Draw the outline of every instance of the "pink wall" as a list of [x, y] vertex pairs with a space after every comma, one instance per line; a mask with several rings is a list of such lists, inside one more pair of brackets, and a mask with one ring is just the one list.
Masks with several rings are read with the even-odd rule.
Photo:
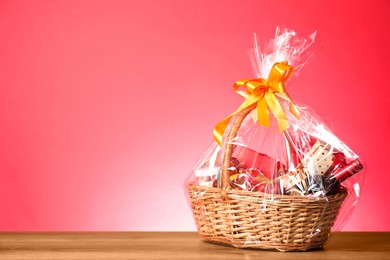
[[312, 62], [305, 67], [289, 92], [296, 101], [311, 106], [320, 114], [330, 118], [338, 135], [366, 161], [368, 170], [361, 200], [344, 231], [390, 231], [389, 213], [390, 189], [389, 169], [385, 167], [389, 161], [390, 127], [388, 75], [390, 7], [389, 1], [270, 1], [173, 1], [2, 1], [0, 7], [0, 230], [196, 230], [185, 198], [182, 185], [193, 164], [212, 141], [212, 126], [236, 108], [242, 100], [231, 91], [232, 84], [239, 79], [253, 76], [247, 51], [251, 44], [252, 33], [257, 32], [263, 40], [271, 38], [277, 25], [287, 26], [305, 34], [318, 30], [319, 48]]

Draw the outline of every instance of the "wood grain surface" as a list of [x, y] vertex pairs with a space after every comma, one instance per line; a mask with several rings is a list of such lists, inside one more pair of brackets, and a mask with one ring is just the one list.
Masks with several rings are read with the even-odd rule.
[[191, 232], [93, 232], [59, 233], [0, 233], [0, 259], [132, 259], [247, 259], [326, 259], [390, 259], [390, 233], [334, 233], [323, 250], [305, 252], [291, 252], [287, 253], [271, 251], [239, 249], [206, 243], [199, 240], [197, 233]]

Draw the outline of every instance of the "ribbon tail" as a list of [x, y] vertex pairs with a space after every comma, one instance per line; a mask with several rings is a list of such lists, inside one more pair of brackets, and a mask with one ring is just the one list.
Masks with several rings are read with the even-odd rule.
[[280, 132], [281, 132], [285, 131], [288, 127], [289, 126], [288, 121], [285, 114], [283, 109], [279, 102], [274, 94], [274, 93], [268, 91], [265, 95], [265, 99], [271, 111], [277, 120]]
[[224, 133], [227, 126], [231, 118], [239, 112], [248, 107], [258, 102], [259, 98], [259, 97], [252, 95], [251, 95], [242, 103], [238, 109], [221, 121], [214, 127], [214, 129], [213, 133], [215, 141], [220, 145], [218, 146], [222, 146], [222, 142]]
[[269, 117], [268, 106], [264, 96], [262, 96], [257, 105], [257, 109], [258, 119], [259, 124], [270, 127], [270, 121]]
[[289, 109], [292, 114], [298, 119], [300, 118], [300, 113], [298, 109], [293, 102], [290, 102], [290, 106]]
[[294, 115], [298, 120], [300, 118], [300, 114], [299, 110], [291, 99], [291, 98], [286, 91], [285, 93], [276, 93], [277, 96], [284, 99], [285, 100], [289, 102], [289, 110], [293, 116]]
[[230, 120], [231, 116], [229, 116], [227, 117], [218, 123], [217, 124], [214, 128], [213, 134], [214, 136], [215, 141], [217, 142], [219, 146], [222, 146], [223, 135], [226, 128]]

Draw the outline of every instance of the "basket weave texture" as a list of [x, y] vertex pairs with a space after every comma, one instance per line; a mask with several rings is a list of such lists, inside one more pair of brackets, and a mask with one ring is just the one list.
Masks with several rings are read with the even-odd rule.
[[220, 188], [204, 187], [190, 184], [189, 189], [191, 204], [199, 234], [202, 240], [230, 245], [241, 248], [275, 249], [281, 251], [305, 251], [310, 249], [321, 248], [327, 240], [340, 206], [348, 193], [344, 190], [335, 195], [324, 198], [311, 198], [300, 196], [289, 196], [273, 195], [272, 198], [269, 194], [231, 189], [228, 193], [228, 199], [222, 199]]
[[253, 108], [253, 107], [241, 112], [233, 121], [226, 138], [225, 145], [223, 145], [224, 155], [222, 166], [221, 188], [199, 186], [192, 182], [187, 185], [192, 209], [200, 238], [204, 241], [229, 245], [240, 248], [271, 249], [282, 251], [304, 251], [323, 247], [328, 238], [340, 207], [347, 195], [347, 191], [343, 189], [335, 195], [319, 198], [315, 198], [304, 196], [295, 196], [268, 194], [243, 190], [231, 189], [229, 179], [231, 169], [229, 164], [234, 147], [230, 141], [234, 139], [244, 119]]

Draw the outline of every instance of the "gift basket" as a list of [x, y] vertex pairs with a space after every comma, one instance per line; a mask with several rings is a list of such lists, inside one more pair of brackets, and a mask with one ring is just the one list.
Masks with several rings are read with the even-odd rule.
[[185, 185], [189, 200], [200, 237], [204, 241], [225, 244], [240, 248], [274, 249], [281, 251], [304, 251], [323, 247], [333, 228], [340, 228], [350, 215], [358, 199], [364, 166], [360, 158], [338, 138], [310, 108], [296, 105], [287, 93], [285, 85], [295, 76], [312, 55], [310, 51], [316, 34], [305, 37], [298, 36], [293, 30], [277, 28], [275, 37], [261, 53], [256, 36], [251, 56], [257, 78], [237, 81], [232, 88], [245, 99], [238, 109], [216, 125], [214, 129], [215, 141], [194, 166]]

